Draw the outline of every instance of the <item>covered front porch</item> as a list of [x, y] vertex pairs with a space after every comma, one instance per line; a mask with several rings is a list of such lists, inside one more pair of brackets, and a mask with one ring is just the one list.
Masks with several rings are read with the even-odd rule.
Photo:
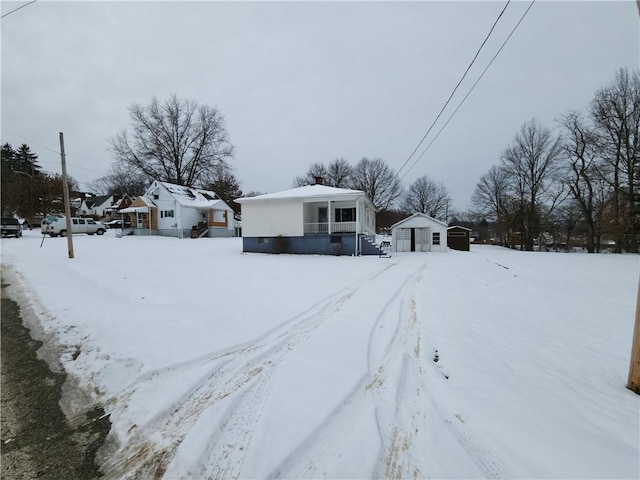
[[303, 212], [304, 235], [327, 235], [343, 233], [365, 233], [374, 234], [375, 216], [374, 212], [366, 203], [358, 199], [338, 201], [333, 200], [321, 201], [308, 201], [303, 204]]

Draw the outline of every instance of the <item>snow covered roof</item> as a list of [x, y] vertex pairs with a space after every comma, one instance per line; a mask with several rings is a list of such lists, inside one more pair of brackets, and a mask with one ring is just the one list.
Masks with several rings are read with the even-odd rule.
[[94, 206], [98, 206], [102, 205], [107, 202], [111, 203], [112, 195], [105, 195], [103, 196], [98, 196], [90, 197], [85, 199], [85, 204], [86, 204], [88, 208], [93, 208]]
[[392, 229], [405, 223], [412, 219], [417, 218], [421, 218], [427, 221], [434, 222], [446, 228], [447, 224], [446, 223], [429, 216], [423, 213], [417, 212], [412, 215], [398, 222], [391, 226]]
[[168, 183], [169, 182], [157, 182], [160, 184], [175, 198], [178, 203], [185, 206], [208, 207], [212, 207], [220, 201], [219, 197], [212, 191]]
[[184, 206], [202, 208], [214, 208], [219, 209], [232, 210], [224, 201], [217, 196], [215, 192], [198, 188], [179, 185], [166, 182], [156, 181], [148, 189], [146, 193], [145, 200], [149, 205], [154, 205], [153, 201], [149, 200], [149, 196], [153, 196], [158, 186], [162, 186], [180, 205]]
[[316, 198], [327, 198], [341, 196], [351, 196], [355, 197], [364, 195], [364, 191], [331, 187], [323, 185], [314, 184], [283, 191], [251, 197], [244, 197], [236, 200], [237, 203], [243, 203], [256, 201], [269, 200], [297, 199]]

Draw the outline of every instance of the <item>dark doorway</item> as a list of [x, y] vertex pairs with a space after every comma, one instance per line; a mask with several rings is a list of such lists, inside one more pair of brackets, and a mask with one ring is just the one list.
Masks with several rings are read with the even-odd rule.
[[411, 242], [410, 246], [410, 250], [411, 252], [415, 252], [416, 243], [415, 232], [415, 228], [411, 228], [410, 231], [411, 231], [410, 238], [410, 242]]

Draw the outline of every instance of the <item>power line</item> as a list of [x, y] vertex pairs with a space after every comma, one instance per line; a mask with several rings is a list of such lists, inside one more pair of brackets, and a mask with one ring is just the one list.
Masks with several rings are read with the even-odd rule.
[[2, 130], [13, 135], [23, 139], [34, 145], [40, 146], [41, 147], [45, 149], [58, 155], [60, 155], [60, 152], [51, 148], [34, 141], [24, 136], [10, 130], [4, 127], [1, 127]]
[[34, 3], [39, 0], [33, 0], [29, 2], [28, 2], [25, 4], [20, 6], [1, 16], [0, 19], [3, 19], [9, 15], [29, 5]]
[[[60, 152], [44, 145], [34, 141], [24, 136], [10, 130], [2, 126], [1, 129], [8, 133], [20, 138], [28, 142], [29, 142], [30, 146], [36, 145], [57, 155], [61, 155]], [[104, 172], [101, 172], [81, 166], [72, 163], [66, 162], [68, 166], [94, 173], [101, 175]], [[59, 165], [58, 161], [50, 161], [38, 159], [38, 163], [43, 164], [52, 164]], [[67, 154], [66, 157], [70, 157]]]
[[472, 60], [453, 90], [442, 108], [429, 128], [416, 147], [402, 165], [396, 174], [396, 178], [418, 150], [439, 119], [442, 114], [450, 102], [452, 98], [471, 68], [475, 62], [484, 46], [494, 30], [498, 22], [509, 5], [511, 0], [508, 0], [500, 13], [494, 22], [490, 30], [481, 44]]
[[402, 180], [417, 163], [422, 158], [458, 111], [490, 67], [524, 19], [534, 4], [536, 0], [532, 0], [529, 6], [523, 14], [512, 30], [493, 57], [456, 108], [436, 135], [401, 177]]

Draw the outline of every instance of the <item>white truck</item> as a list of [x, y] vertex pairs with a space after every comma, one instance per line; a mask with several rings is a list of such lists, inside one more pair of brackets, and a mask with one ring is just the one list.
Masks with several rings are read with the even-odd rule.
[[[72, 217], [72, 234], [76, 234], [85, 233], [89, 235], [97, 234], [102, 235], [106, 232], [107, 228], [106, 225], [89, 218]], [[52, 237], [67, 235], [67, 230], [66, 219], [62, 217], [47, 216], [41, 223], [41, 233], [50, 235]]]

